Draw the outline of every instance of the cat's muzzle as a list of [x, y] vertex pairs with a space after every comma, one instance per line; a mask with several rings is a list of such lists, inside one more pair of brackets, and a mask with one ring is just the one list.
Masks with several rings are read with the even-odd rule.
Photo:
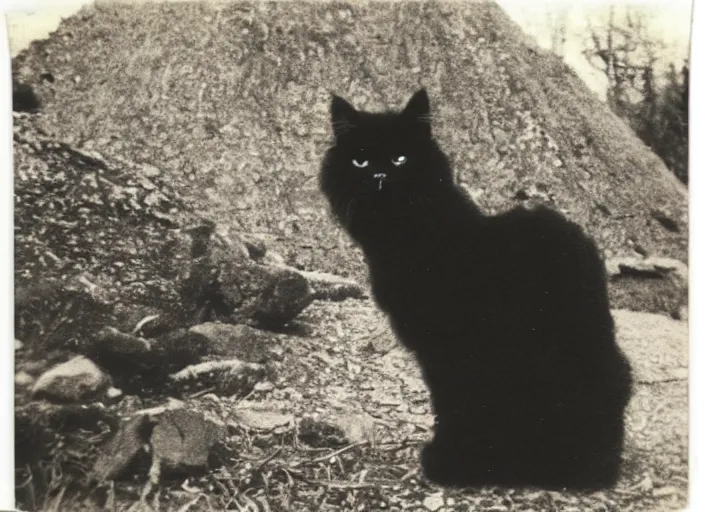
[[388, 178], [386, 173], [377, 173], [375, 174], [374, 175], [374, 179], [378, 180], [378, 186], [377, 190], [380, 191], [382, 190], [384, 181]]

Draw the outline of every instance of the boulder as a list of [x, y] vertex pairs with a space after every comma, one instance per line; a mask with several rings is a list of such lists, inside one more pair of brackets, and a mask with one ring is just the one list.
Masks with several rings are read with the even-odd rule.
[[606, 266], [609, 277], [609, 291], [611, 306], [616, 309], [628, 309], [634, 311], [665, 313], [677, 319], [682, 319], [688, 304], [688, 266], [682, 262], [672, 258], [656, 257], [641, 258], [629, 257], [613, 257], [606, 262]]
[[218, 320], [230, 323], [247, 323], [268, 328], [276, 328], [288, 323], [296, 316], [313, 300], [311, 290], [305, 278], [292, 270], [256, 263], [250, 259], [248, 250], [225, 236], [216, 232], [216, 226], [212, 223], [205, 223], [189, 230], [191, 239], [190, 258], [185, 264], [179, 279], [179, 292], [190, 325]]
[[372, 416], [365, 413], [359, 414], [350, 414], [330, 415], [320, 418], [308, 416], [301, 420], [298, 427], [298, 438], [308, 445], [317, 448], [342, 446], [347, 444], [367, 441], [373, 442], [375, 438], [375, 422]]
[[58, 349], [71, 349], [90, 337], [104, 326], [112, 322], [112, 308], [98, 297], [78, 278], [67, 283], [51, 280], [17, 285], [15, 292], [15, 337], [21, 339], [27, 348], [39, 351]]
[[82, 350], [111, 373], [118, 385], [130, 392], [140, 390], [143, 386], [152, 387], [160, 387], [168, 383], [167, 375], [200, 360], [207, 352], [207, 341], [204, 337], [179, 327], [152, 340], [132, 334], [126, 334], [112, 327], [106, 327], [100, 331], [89, 341], [83, 344]]
[[636, 381], [649, 383], [673, 380], [686, 380], [688, 375], [689, 361], [689, 333], [687, 324], [660, 314], [622, 310], [614, 310], [612, 313], [614, 317], [618, 343], [630, 360], [632, 365]]
[[200, 473], [211, 468], [213, 448], [225, 438], [225, 426], [220, 420], [208, 417], [201, 413], [186, 409], [181, 403], [178, 407], [168, 406], [140, 412], [131, 418], [122, 422], [114, 436], [102, 446], [101, 453], [95, 463], [92, 473], [93, 478], [98, 481], [112, 480], [122, 476], [131, 476], [138, 473], [146, 473], [149, 467], [158, 466], [159, 472], [186, 474]]
[[313, 298], [318, 300], [342, 301], [350, 298], [361, 299], [370, 297], [368, 293], [363, 287], [353, 280], [325, 272], [299, 271], [302, 276], [307, 279], [312, 288]]
[[76, 402], [102, 398], [105, 393], [111, 385], [111, 378], [94, 363], [83, 356], [78, 356], [43, 373], [37, 380], [32, 388], [32, 395], [39, 399], [43, 398], [55, 402]]
[[175, 473], [197, 473], [212, 469], [210, 465], [212, 451], [224, 438], [226, 431], [224, 424], [211, 418], [207, 418], [201, 413], [185, 409], [168, 410], [156, 418], [156, 424], [151, 435], [151, 446], [154, 459], [160, 462], [162, 470]]
[[284, 268], [254, 264], [247, 265], [233, 265], [222, 268], [219, 278], [219, 293], [224, 303], [228, 305], [225, 320], [232, 323], [250, 323], [265, 328], [279, 328], [292, 320], [313, 301], [313, 295], [310, 286], [304, 277], [297, 272]]
[[123, 420], [114, 436], [102, 446], [100, 454], [94, 465], [92, 473], [93, 478], [99, 482], [116, 479], [128, 472], [129, 467], [133, 466], [140, 455], [144, 458], [148, 456], [145, 448], [148, 444], [155, 425], [148, 415], [139, 415], [128, 420]]
[[170, 375], [170, 379], [175, 383], [183, 385], [192, 383], [203, 389], [211, 388], [216, 394], [227, 395], [244, 396], [252, 392], [257, 383], [267, 378], [267, 368], [262, 364], [244, 362], [237, 359], [206, 362], [186, 367], [178, 372]]
[[272, 357], [278, 357], [275, 350], [272, 354], [275, 339], [270, 333], [244, 325], [236, 325], [210, 322], [190, 327], [189, 332], [202, 337], [208, 341], [208, 354], [240, 359], [247, 362], [264, 363]]

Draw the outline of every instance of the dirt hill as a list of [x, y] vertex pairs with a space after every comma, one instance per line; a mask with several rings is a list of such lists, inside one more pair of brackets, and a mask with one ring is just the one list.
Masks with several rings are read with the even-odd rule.
[[102, 153], [158, 166], [202, 213], [228, 225], [268, 236], [270, 244], [296, 266], [364, 277], [365, 270], [359, 254], [328, 218], [315, 178], [322, 153], [330, 141], [328, 106], [331, 91], [349, 98], [357, 107], [371, 109], [400, 106], [421, 83], [428, 87], [435, 115], [435, 133], [457, 168], [457, 177], [487, 212], [500, 211], [522, 202], [549, 202], [588, 229], [608, 257], [638, 251], [687, 261], [687, 193], [662, 163], [558, 58], [535, 47], [495, 4], [487, 3], [379, 3], [375, 4], [282, 3], [97, 5], [64, 22], [47, 41], [36, 42], [13, 61], [14, 75], [35, 84], [45, 105], [43, 124], [59, 138]]

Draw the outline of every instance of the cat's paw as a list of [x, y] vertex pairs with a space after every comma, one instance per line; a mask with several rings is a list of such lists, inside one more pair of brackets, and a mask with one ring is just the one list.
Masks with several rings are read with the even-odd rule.
[[475, 465], [473, 459], [463, 450], [449, 442], [441, 443], [434, 441], [425, 445], [421, 454], [421, 464], [425, 478], [439, 485], [451, 487], [462, 487], [482, 485], [490, 480], [489, 475], [481, 476], [482, 470]]

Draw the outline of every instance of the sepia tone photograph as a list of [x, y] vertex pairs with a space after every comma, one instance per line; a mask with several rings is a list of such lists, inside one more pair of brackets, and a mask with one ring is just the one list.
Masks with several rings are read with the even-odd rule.
[[525, 2], [516, 0], [364, 1], [150, 1], [80, 0], [4, 11], [11, 60], [14, 217], [14, 504], [19, 511], [302, 511], [675, 512], [688, 508], [690, 492], [689, 195], [689, 101], [692, 1]]

